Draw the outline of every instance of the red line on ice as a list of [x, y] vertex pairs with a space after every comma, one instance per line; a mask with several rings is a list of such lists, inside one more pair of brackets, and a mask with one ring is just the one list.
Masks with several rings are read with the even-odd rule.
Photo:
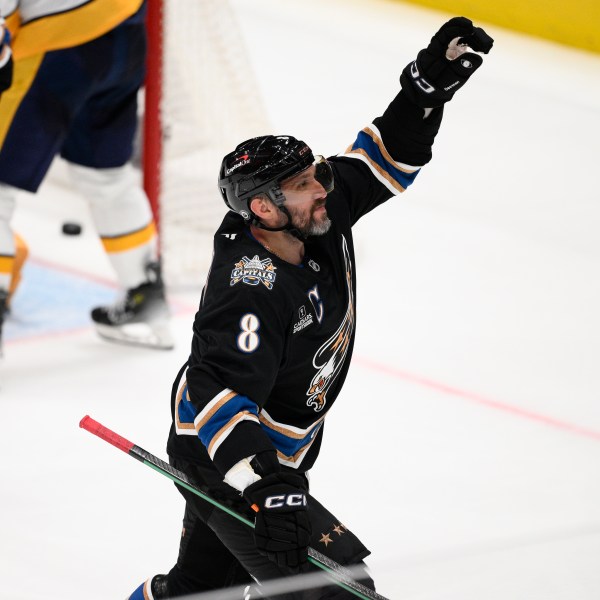
[[363, 357], [353, 356], [353, 362], [365, 368], [379, 372], [395, 378], [399, 379], [449, 395], [457, 397], [494, 409], [503, 411], [510, 414], [549, 426], [600, 441], [600, 431], [589, 429], [548, 416], [517, 407], [506, 403], [491, 399], [475, 393], [460, 389], [411, 373]]

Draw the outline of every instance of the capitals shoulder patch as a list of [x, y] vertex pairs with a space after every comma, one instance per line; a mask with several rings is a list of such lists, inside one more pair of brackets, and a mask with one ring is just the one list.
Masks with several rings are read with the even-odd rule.
[[257, 254], [251, 259], [245, 256], [235, 264], [231, 274], [230, 286], [233, 286], [240, 282], [252, 286], [256, 286], [262, 283], [268, 290], [272, 289], [276, 278], [275, 267], [270, 258], [260, 259]]

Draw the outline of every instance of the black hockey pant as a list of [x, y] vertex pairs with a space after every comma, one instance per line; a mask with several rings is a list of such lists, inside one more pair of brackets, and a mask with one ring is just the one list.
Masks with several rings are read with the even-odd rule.
[[[184, 488], [177, 486], [186, 501], [181, 542], [177, 563], [168, 574], [169, 599], [194, 593], [253, 583], [252, 577], [261, 583], [290, 575], [256, 551], [252, 529]], [[360, 565], [365, 574], [359, 581], [373, 590], [374, 585], [362, 560], [369, 553], [362, 543], [331, 514], [313, 498], [309, 496], [309, 509], [314, 532], [311, 546], [340, 564], [347, 565]], [[356, 597], [338, 586], [329, 586], [320, 589], [271, 596], [272, 600], [349, 600]], [[207, 491], [211, 496], [252, 520], [248, 505], [233, 489], [223, 484], [220, 489]], [[197, 466], [171, 458], [171, 464], [176, 468], [183, 471], [202, 487], [202, 475]], [[327, 533], [332, 542], [325, 544], [321, 540]]]

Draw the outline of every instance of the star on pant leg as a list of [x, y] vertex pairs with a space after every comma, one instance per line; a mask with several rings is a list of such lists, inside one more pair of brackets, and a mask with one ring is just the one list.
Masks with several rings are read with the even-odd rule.
[[322, 532], [322, 537], [319, 541], [325, 544], [326, 548], [328, 545], [328, 544], [333, 542], [334, 541], [330, 538], [330, 534], [328, 532], [327, 534], [323, 533]]

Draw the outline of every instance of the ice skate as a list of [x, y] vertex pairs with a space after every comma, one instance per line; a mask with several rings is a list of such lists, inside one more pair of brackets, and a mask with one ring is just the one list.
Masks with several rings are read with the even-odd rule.
[[139, 586], [126, 600], [146, 600], [149, 598], [156, 600], [169, 599], [168, 586], [168, 580], [167, 575], [159, 574], [161, 575], [156, 575]]
[[112, 306], [98, 307], [92, 310], [91, 316], [99, 335], [108, 340], [128, 344], [160, 349], [172, 349], [174, 344], [169, 325], [169, 309], [166, 301], [164, 286], [160, 273], [160, 266], [156, 263], [150, 263], [147, 268], [148, 281], [127, 291], [124, 297]]

